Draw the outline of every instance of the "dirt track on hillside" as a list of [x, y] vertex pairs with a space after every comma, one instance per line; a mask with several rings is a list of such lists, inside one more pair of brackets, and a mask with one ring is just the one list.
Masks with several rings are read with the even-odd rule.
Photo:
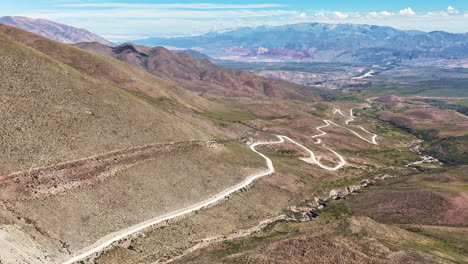
[[117, 173], [137, 164], [169, 153], [173, 154], [191, 151], [198, 149], [211, 143], [202, 141], [184, 141], [164, 144], [155, 144], [142, 146], [119, 150], [90, 157], [78, 160], [41, 168], [36, 168], [7, 174], [0, 176], [0, 200], [5, 201], [21, 201], [39, 198], [44, 198], [53, 195], [61, 194], [73, 189], [93, 186], [97, 183], [101, 182]]

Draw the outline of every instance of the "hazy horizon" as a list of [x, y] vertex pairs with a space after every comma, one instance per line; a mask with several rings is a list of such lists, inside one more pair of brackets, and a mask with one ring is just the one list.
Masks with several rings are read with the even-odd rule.
[[429, 3], [417, 0], [410, 3], [398, 0], [391, 3], [382, 3], [374, 1], [341, 1], [333, 0], [326, 3], [312, 3], [308, 1], [296, 1], [289, 3], [283, 0], [279, 1], [226, 1], [222, 4], [191, 1], [179, 1], [175, 3], [168, 1], [142, 0], [138, 1], [118, 0], [111, 1], [105, 0], [90, 1], [86, 0], [45, 0], [33, 1], [19, 0], [3, 4], [0, 16], [23, 16], [33, 18], [41, 18], [81, 28], [87, 29], [112, 41], [121, 42], [152, 37], [167, 37], [199, 35], [215, 31], [245, 27], [255, 27], [264, 25], [273, 26], [300, 23], [320, 23], [341, 24], [346, 23], [388, 26], [403, 30], [444, 31], [455, 33], [466, 33], [468, 21], [468, 3], [457, 1], [433, 1]]

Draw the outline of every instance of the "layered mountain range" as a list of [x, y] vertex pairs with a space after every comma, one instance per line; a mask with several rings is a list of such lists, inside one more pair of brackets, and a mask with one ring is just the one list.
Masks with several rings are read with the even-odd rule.
[[78, 28], [55, 22], [43, 19], [34, 19], [26, 17], [10, 16], [6, 16], [4, 17], [0, 17], [0, 24], [8, 25], [23, 29], [31, 32], [48, 38], [54, 40], [64, 43], [70, 44], [82, 42], [97, 42], [111, 46], [115, 44], [107, 40], [102, 37], [95, 34], [85, 29]]
[[160, 45], [182, 48], [195, 48], [212, 57], [244, 61], [307, 61], [342, 62], [396, 63], [402, 61], [422, 59], [468, 59], [468, 34], [455, 34], [438, 31], [433, 32], [411, 31], [405, 31], [383, 26], [345, 24], [301, 23], [292, 25], [274, 26], [247, 27], [223, 32], [214, 32], [199, 36], [170, 38], [152, 38], [134, 41], [134, 43], [151, 46]]

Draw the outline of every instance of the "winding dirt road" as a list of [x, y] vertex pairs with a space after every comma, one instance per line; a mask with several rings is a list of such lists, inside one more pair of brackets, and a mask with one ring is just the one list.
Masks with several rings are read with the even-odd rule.
[[[339, 161], [335, 167], [330, 167], [323, 164], [320, 161], [311, 150], [301, 144], [286, 136], [280, 135], [276, 135], [279, 140], [267, 142], [257, 142], [250, 145], [250, 149], [266, 160], [267, 170], [263, 172], [249, 176], [242, 182], [225, 190], [210, 198], [190, 206], [149, 220], [128, 228], [108, 235], [102, 238], [89, 247], [84, 249], [77, 255], [62, 263], [65, 264], [71, 264], [87, 258], [95, 254], [103, 251], [114, 243], [126, 238], [148, 228], [167, 221], [173, 219], [189, 214], [207, 207], [211, 206], [253, 183], [257, 179], [273, 174], [275, 170], [272, 160], [257, 150], [257, 146], [267, 145], [281, 144], [288, 141], [298, 146], [306, 151], [311, 156], [300, 159], [308, 163], [317, 165], [323, 169], [331, 171], [336, 171], [346, 164], [345, 158], [335, 151], [323, 145], [324, 147], [338, 157]], [[372, 140], [367, 140], [353, 130], [337, 124], [329, 120], [323, 120], [326, 125], [315, 128], [322, 133], [311, 137], [316, 138], [328, 134], [320, 129], [333, 125], [341, 127], [351, 132], [360, 138], [370, 143], [375, 144], [377, 135], [371, 133], [360, 126], [356, 126], [368, 133], [373, 135]], [[355, 119], [351, 110], [349, 118], [345, 123], [348, 124]], [[338, 113], [343, 116], [347, 117], [339, 109], [335, 109], [334, 114]], [[316, 143], [321, 143], [319, 138]]]
[[363, 75], [351, 78], [351, 80], [360, 79], [369, 78], [367, 77], [372, 77], [375, 72], [374, 70], [370, 70], [370, 71], [365, 72]]
[[[327, 121], [334, 125], [345, 129], [351, 132], [363, 140], [364, 140], [372, 144], [377, 145], [377, 144], [376, 140], [377, 136], [376, 134], [370, 132], [361, 126], [357, 125], [354, 125], [354, 126], [371, 135], [372, 135], [371, 141], [363, 137], [353, 130], [342, 126], [335, 123], [331, 121]], [[346, 126], [347, 125], [349, 125], [349, 123], [355, 120], [355, 118], [353, 114], [353, 109], [350, 110], [350, 116], [348, 116], [344, 115], [340, 109], [336, 109], [335, 107], [334, 112], [334, 114], [339, 113], [341, 116], [349, 118], [345, 121]]]
[[[326, 124], [315, 128], [321, 133], [310, 137], [316, 140], [314, 144], [320, 144], [326, 149], [334, 154], [339, 160], [338, 164], [334, 167], [329, 167], [320, 163], [320, 159], [315, 157], [314, 153], [301, 145], [306, 151], [310, 153], [310, 158], [301, 158], [301, 160], [305, 161], [312, 164], [315, 164], [324, 169], [333, 171], [337, 170], [346, 165], [346, 160], [340, 154], [324, 145], [319, 137], [325, 136], [327, 133], [321, 129], [328, 127], [332, 125], [342, 128], [349, 131], [361, 139], [367, 142], [372, 144], [377, 145], [377, 135], [370, 132], [361, 126], [355, 125], [358, 128], [372, 136], [370, 140], [362, 136], [358, 133], [351, 129], [337, 124], [330, 120], [322, 120]], [[333, 114], [337, 113], [346, 118], [345, 123], [347, 125], [355, 119], [353, 113], [353, 109], [350, 110], [350, 116], [346, 116], [340, 109], [334, 108], [333, 110]], [[292, 142], [296, 143], [290, 139]]]
[[247, 177], [244, 181], [206, 200], [185, 208], [150, 220], [139, 224], [118, 232], [110, 234], [101, 239], [91, 246], [85, 249], [79, 254], [62, 263], [71, 264], [84, 259], [94, 254], [102, 251], [114, 243], [120, 240], [130, 236], [142, 230], [175, 218], [189, 214], [212, 205], [249, 185], [254, 181], [258, 179], [271, 174], [275, 172], [272, 160], [265, 155], [256, 150], [256, 147], [261, 145], [282, 144], [286, 139], [303, 147], [303, 146], [287, 137], [281, 136], [277, 136], [280, 140], [269, 142], [257, 142], [251, 145], [250, 149], [265, 159], [267, 166], [267, 171]]

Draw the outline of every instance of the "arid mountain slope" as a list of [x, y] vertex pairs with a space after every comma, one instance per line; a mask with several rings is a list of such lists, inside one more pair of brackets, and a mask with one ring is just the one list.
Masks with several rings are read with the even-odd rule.
[[175, 81], [182, 86], [190, 90], [209, 98], [227, 98], [231, 97], [254, 98], [264, 98], [268, 97], [284, 99], [296, 99], [306, 101], [312, 101], [318, 98], [309, 88], [279, 80], [269, 79], [255, 75], [254, 73], [238, 70], [234, 70], [214, 65], [207, 59], [201, 59], [186, 53], [174, 53], [162, 47], [151, 48], [143, 46], [131, 44], [125, 44], [112, 48], [103, 46], [98, 43], [82, 43], [75, 45], [81, 48], [104, 55], [116, 58], [134, 65], [140, 66], [157, 76]]
[[27, 30], [36, 34], [46, 37], [50, 39], [69, 44], [83, 42], [89, 42], [93, 41], [101, 43], [105, 45], [113, 45], [115, 44], [103, 38], [84, 29], [77, 28], [63, 24], [43, 19], [35, 19], [24, 17], [16, 17], [6, 16], [4, 17], [0, 17], [0, 24], [4, 24], [16, 27]]
[[246, 147], [236, 143], [236, 139], [248, 129], [238, 124], [231, 124], [208, 118], [208, 110], [219, 112], [227, 109], [209, 101], [171, 82], [163, 80], [142, 69], [115, 59], [95, 54], [38, 36], [20, 29], [2, 25], [0, 29], [12, 36], [0, 32], [0, 114], [2, 118], [0, 129], [0, 199], [0, 263], [62, 263], [80, 250], [110, 234], [208, 198], [242, 181], [245, 177], [262, 169], [265, 161]]
[[108, 84], [116, 86], [133, 92], [137, 92], [156, 99], [163, 102], [178, 106], [195, 109], [203, 109], [212, 108], [213, 104], [198, 96], [176, 85], [172, 82], [164, 80], [153, 75], [142, 69], [108, 57], [100, 56], [66, 44], [59, 43], [23, 30], [5, 25], [0, 25], [0, 31], [12, 37], [16, 40], [82, 72], [100, 80]]
[[[33, 167], [38, 167], [90, 156], [115, 150], [148, 144], [193, 139], [209, 139], [206, 126], [210, 126], [210, 133], [216, 134], [216, 129], [208, 124], [202, 129], [192, 122], [186, 120], [183, 114], [174, 115], [171, 106], [137, 93], [132, 93], [87, 75], [77, 66], [77, 70], [39, 52], [27, 47], [0, 32], [0, 57], [2, 62], [0, 68], [0, 112], [2, 116], [2, 123], [0, 134], [0, 147], [3, 151], [0, 155], [0, 175]], [[81, 62], [88, 65], [92, 68], [105, 66], [87, 58], [96, 56], [70, 46], [70, 49], [82, 53]], [[167, 91], [154, 84], [152, 92], [163, 94]], [[51, 42], [53, 48], [60, 48], [62, 44]], [[39, 37], [34, 43], [39, 44], [45, 40]], [[178, 107], [180, 112], [189, 111], [188, 108]], [[112, 68], [109, 73], [121, 74]], [[171, 95], [174, 100], [179, 100], [175, 95]], [[190, 93], [184, 89], [178, 88], [184, 92]], [[172, 87], [166, 87], [169, 91]]]

